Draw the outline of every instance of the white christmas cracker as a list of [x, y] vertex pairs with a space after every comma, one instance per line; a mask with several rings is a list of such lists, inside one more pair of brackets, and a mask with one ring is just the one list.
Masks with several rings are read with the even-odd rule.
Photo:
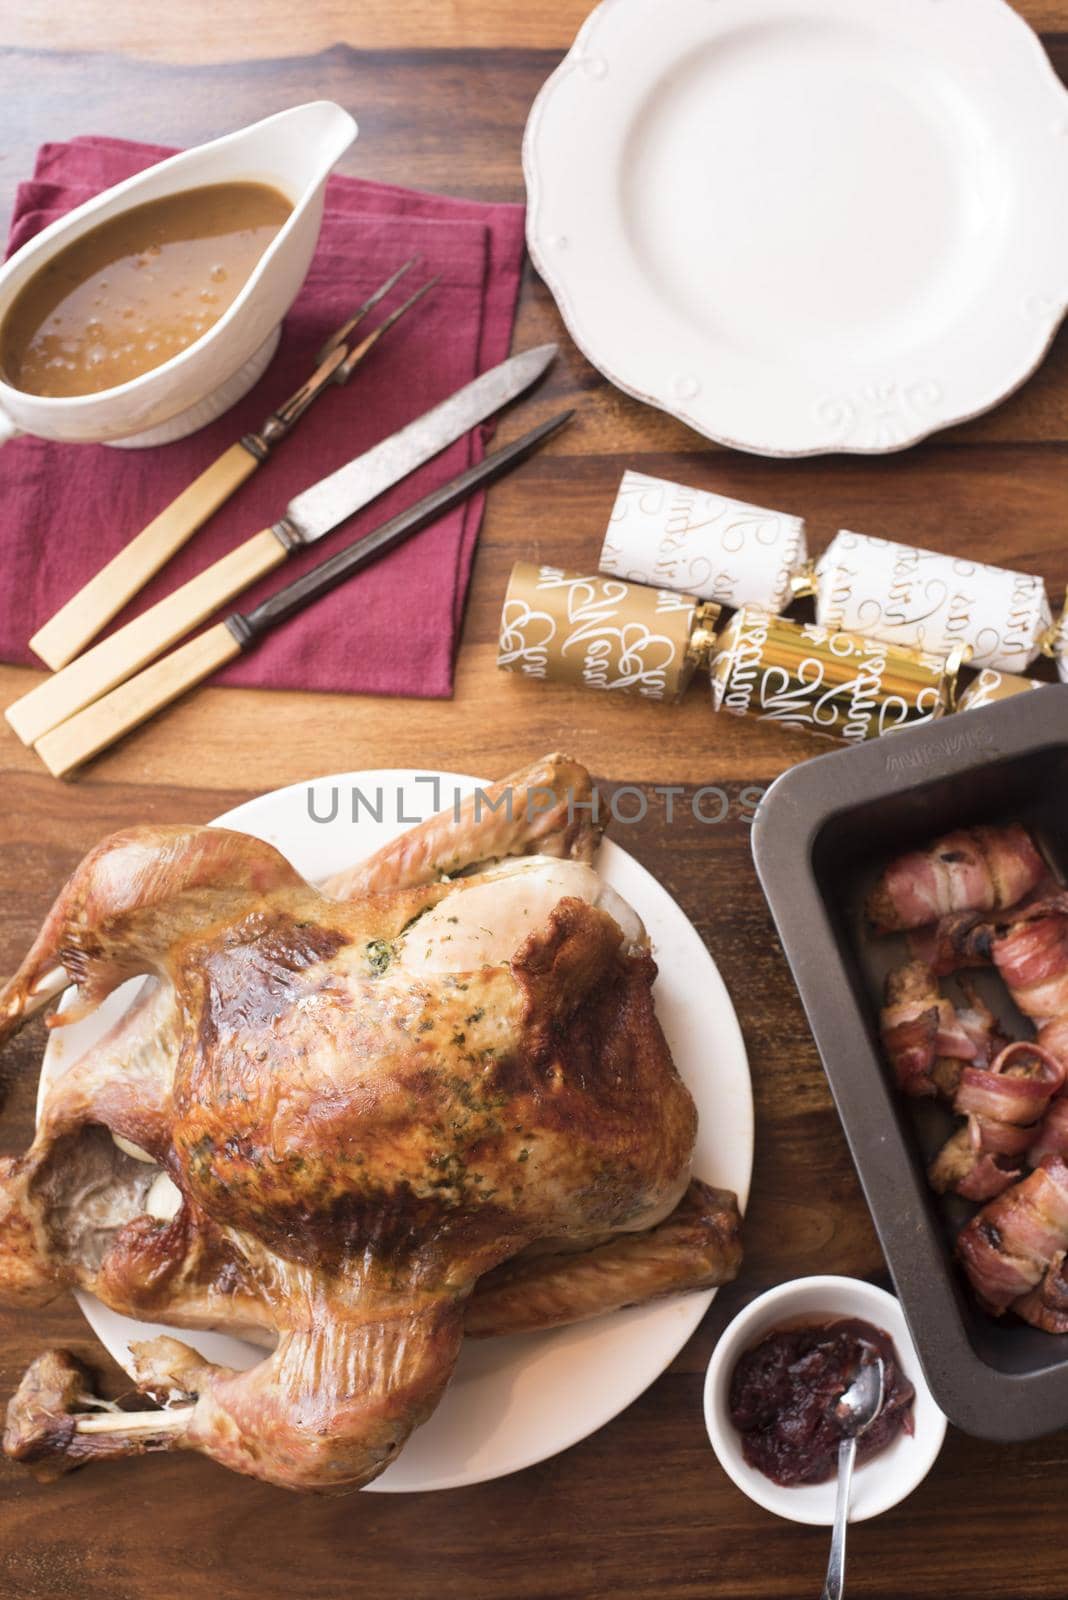
[[750, 604], [778, 613], [790, 603], [792, 578], [807, 566], [806, 528], [803, 519], [627, 470], [623, 475], [600, 557], [600, 571], [629, 581], [682, 592], [734, 608]]
[[[970, 666], [1020, 674], [1044, 651], [1054, 653], [1051, 608], [1043, 581], [1037, 577], [870, 536], [842, 530], [815, 563], [812, 584], [818, 623], [833, 628], [859, 631], [870, 637], [939, 654], [964, 645], [971, 647]], [[1062, 676], [1068, 677], [1068, 664], [1063, 653], [1058, 663]]]

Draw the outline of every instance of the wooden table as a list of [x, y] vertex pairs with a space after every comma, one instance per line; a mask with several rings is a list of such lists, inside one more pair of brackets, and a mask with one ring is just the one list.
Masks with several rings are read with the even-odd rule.
[[[565, 354], [534, 408], [540, 417], [567, 400], [580, 408], [569, 434], [490, 497], [451, 704], [205, 689], [98, 762], [75, 787], [56, 784], [1, 724], [0, 971], [15, 965], [68, 870], [104, 832], [134, 821], [205, 820], [254, 792], [340, 769], [403, 765], [499, 774], [552, 747], [569, 747], [603, 779], [644, 785], [721, 783], [733, 798], [722, 825], [666, 824], [655, 796], [646, 821], [616, 833], [677, 897], [705, 937], [734, 997], [749, 1047], [758, 1114], [758, 1147], [744, 1271], [667, 1374], [617, 1421], [555, 1460], [494, 1484], [423, 1497], [358, 1496], [338, 1503], [295, 1499], [183, 1456], [96, 1468], [44, 1490], [15, 1468], [0, 1468], [0, 1593], [14, 1600], [221, 1600], [374, 1595], [384, 1600], [638, 1600], [815, 1594], [820, 1586], [826, 1535], [775, 1520], [752, 1505], [724, 1478], [707, 1446], [700, 1413], [701, 1377], [719, 1328], [753, 1294], [783, 1278], [819, 1271], [883, 1278], [883, 1263], [796, 995], [751, 868], [744, 794], [816, 752], [800, 737], [711, 716], [698, 688], [678, 710], [538, 687], [494, 672], [494, 632], [507, 571], [518, 554], [580, 567], [592, 563], [621, 468], [631, 466], [804, 513], [817, 549], [843, 524], [1018, 566], [1064, 588], [1064, 497], [1068, 433], [1068, 338], [1061, 336], [1041, 373], [996, 413], [898, 458], [773, 462], [729, 454], [616, 392], [570, 347], [547, 291], [528, 270], [519, 313], [516, 347], [559, 337]], [[359, 0], [255, 0], [237, 7], [195, 0], [167, 8], [129, 0], [43, 0], [1, 20], [0, 174], [7, 203], [40, 141], [94, 131], [188, 145], [303, 99], [328, 94], [357, 112], [363, 133], [344, 170], [411, 185], [496, 199], [521, 198], [520, 137], [528, 104], [581, 22], [586, 0]], [[853, 1594], [888, 1597], [1064, 1597], [1062, 1438], [1006, 1449], [951, 1434], [937, 1467], [906, 1506], [852, 1533]], [[107, 1367], [72, 1304], [34, 1316], [0, 1310], [0, 1391], [8, 1392], [37, 1351], [59, 1341]], [[42, 1033], [32, 1027], [3, 1060], [5, 1153], [27, 1143]], [[1030, 0], [1022, 7], [1068, 75], [1068, 0]], [[3, 704], [35, 681], [28, 670], [0, 668]]]

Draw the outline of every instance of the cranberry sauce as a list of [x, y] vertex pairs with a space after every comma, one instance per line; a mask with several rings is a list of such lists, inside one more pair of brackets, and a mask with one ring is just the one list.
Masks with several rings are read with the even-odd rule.
[[740, 1358], [730, 1379], [729, 1408], [732, 1423], [742, 1435], [744, 1460], [781, 1486], [820, 1483], [836, 1474], [838, 1445], [846, 1432], [836, 1416], [836, 1403], [851, 1384], [867, 1352], [874, 1351], [884, 1361], [885, 1393], [881, 1413], [858, 1441], [858, 1463], [886, 1448], [902, 1430], [912, 1433], [913, 1386], [902, 1373], [892, 1341], [886, 1333], [861, 1320], [848, 1319], [821, 1325], [797, 1326], [775, 1330]]

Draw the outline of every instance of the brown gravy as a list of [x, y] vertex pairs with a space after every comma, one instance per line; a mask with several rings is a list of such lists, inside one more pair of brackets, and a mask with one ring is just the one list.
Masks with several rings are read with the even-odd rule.
[[196, 188], [131, 208], [74, 240], [38, 270], [16, 296], [0, 328], [0, 367], [7, 382], [27, 393], [52, 397], [83, 396], [118, 386], [162, 364], [198, 340], [229, 308], [293, 208], [278, 190], [257, 182], [233, 182]]

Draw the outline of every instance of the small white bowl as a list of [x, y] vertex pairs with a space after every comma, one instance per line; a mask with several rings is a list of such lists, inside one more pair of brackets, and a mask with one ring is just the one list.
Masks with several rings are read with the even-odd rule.
[[741, 1436], [730, 1421], [728, 1402], [730, 1379], [739, 1357], [774, 1329], [806, 1322], [829, 1322], [844, 1318], [862, 1318], [891, 1336], [903, 1372], [915, 1387], [914, 1434], [901, 1433], [889, 1447], [855, 1469], [849, 1521], [859, 1522], [880, 1514], [899, 1503], [920, 1484], [938, 1457], [947, 1423], [926, 1385], [901, 1307], [895, 1296], [864, 1281], [840, 1276], [814, 1276], [797, 1279], [768, 1290], [738, 1314], [721, 1335], [708, 1367], [704, 1393], [705, 1421], [710, 1440], [724, 1471], [749, 1498], [780, 1517], [805, 1524], [829, 1526], [834, 1523], [835, 1479], [819, 1484], [783, 1488], [744, 1461]]

